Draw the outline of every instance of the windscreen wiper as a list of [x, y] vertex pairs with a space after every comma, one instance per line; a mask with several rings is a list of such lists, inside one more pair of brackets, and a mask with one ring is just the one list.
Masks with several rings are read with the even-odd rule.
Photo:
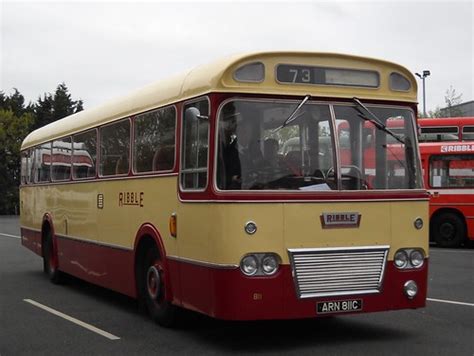
[[302, 106], [311, 98], [311, 95], [307, 94], [300, 103], [287, 119], [284, 121], [282, 125], [273, 130], [273, 132], [276, 132], [285, 127], [295, 120], [302, 115], [297, 115]]
[[[387, 126], [383, 124], [381, 120], [364, 105], [358, 98], [354, 97], [353, 100], [356, 104], [356, 109], [358, 112], [358, 116], [364, 120], [368, 121], [372, 123], [379, 129], [383, 131], [391, 136], [399, 142], [405, 145], [405, 141], [394, 133], [394, 132], [387, 128]], [[366, 114], [367, 114], [372, 118], [367, 117], [367, 115]], [[365, 114], [362, 112], [364, 111], [367, 113]]]

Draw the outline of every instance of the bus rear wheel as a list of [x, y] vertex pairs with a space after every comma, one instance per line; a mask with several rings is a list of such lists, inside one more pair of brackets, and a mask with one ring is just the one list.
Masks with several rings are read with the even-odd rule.
[[51, 282], [55, 284], [59, 284], [63, 282], [63, 276], [62, 272], [58, 270], [58, 265], [56, 255], [54, 250], [53, 239], [52, 234], [50, 229], [45, 233], [45, 237], [43, 242], [44, 246], [43, 255], [43, 272], [47, 275]]
[[160, 325], [167, 327], [172, 327], [176, 325], [177, 319], [177, 308], [170, 303], [166, 291], [166, 284], [164, 262], [156, 247], [152, 247], [146, 252], [141, 269], [140, 297], [148, 312], [152, 319]]
[[463, 242], [466, 235], [466, 229], [463, 220], [457, 215], [453, 213], [444, 213], [436, 218], [433, 224], [433, 230], [434, 240], [438, 246], [443, 247], [447, 247], [452, 248], [461, 246], [462, 242]]

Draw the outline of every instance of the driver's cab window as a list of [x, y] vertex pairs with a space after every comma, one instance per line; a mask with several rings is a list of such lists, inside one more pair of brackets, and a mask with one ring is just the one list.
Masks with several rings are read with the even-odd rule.
[[[335, 106], [336, 125], [339, 141], [339, 153], [341, 165], [341, 185], [343, 190], [382, 189], [407, 189], [420, 183], [414, 182], [417, 178], [414, 174], [416, 162], [410, 112], [402, 109], [371, 108], [375, 116], [359, 112], [355, 106]], [[407, 167], [411, 169], [407, 173]]]
[[253, 101], [235, 100], [225, 104], [219, 113], [218, 128], [217, 185], [220, 190], [327, 190], [336, 189], [333, 156], [333, 142], [331, 132], [329, 107], [325, 105], [306, 103], [296, 115], [291, 117], [298, 103], [271, 101]]
[[185, 105], [183, 113], [182, 155], [181, 174], [181, 188], [187, 190], [202, 190], [207, 186], [208, 176], [208, 159], [209, 125], [209, 104], [207, 98], [199, 101]]

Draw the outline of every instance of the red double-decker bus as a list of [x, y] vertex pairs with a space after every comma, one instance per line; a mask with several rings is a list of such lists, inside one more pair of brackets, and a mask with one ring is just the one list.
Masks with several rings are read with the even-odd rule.
[[425, 187], [429, 190], [431, 196], [430, 201], [430, 240], [434, 241], [441, 247], [457, 247], [470, 240], [474, 240], [474, 140], [466, 142], [442, 142], [420, 143], [420, 151], [424, 176]]
[[474, 141], [474, 117], [449, 117], [447, 118], [419, 118], [418, 121], [420, 128], [419, 142], [444, 142], [467, 141]]

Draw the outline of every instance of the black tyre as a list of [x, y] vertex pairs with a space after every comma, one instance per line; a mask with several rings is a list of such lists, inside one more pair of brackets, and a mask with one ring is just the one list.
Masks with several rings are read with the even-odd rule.
[[172, 305], [169, 301], [167, 293], [166, 278], [166, 271], [164, 267], [164, 262], [156, 247], [151, 247], [145, 254], [142, 262], [140, 274], [140, 298], [142, 303], [146, 308], [152, 319], [160, 325], [166, 327], [173, 327], [177, 325], [177, 307]]
[[464, 242], [466, 235], [466, 228], [463, 220], [457, 215], [453, 213], [445, 213], [437, 217], [436, 217], [432, 225], [432, 229], [433, 238], [437, 245], [441, 247], [458, 247]]
[[43, 254], [43, 272], [47, 275], [51, 282], [55, 284], [59, 284], [63, 282], [64, 278], [63, 273], [58, 270], [57, 256], [54, 249], [51, 231], [47, 231], [45, 237], [44, 241]]

